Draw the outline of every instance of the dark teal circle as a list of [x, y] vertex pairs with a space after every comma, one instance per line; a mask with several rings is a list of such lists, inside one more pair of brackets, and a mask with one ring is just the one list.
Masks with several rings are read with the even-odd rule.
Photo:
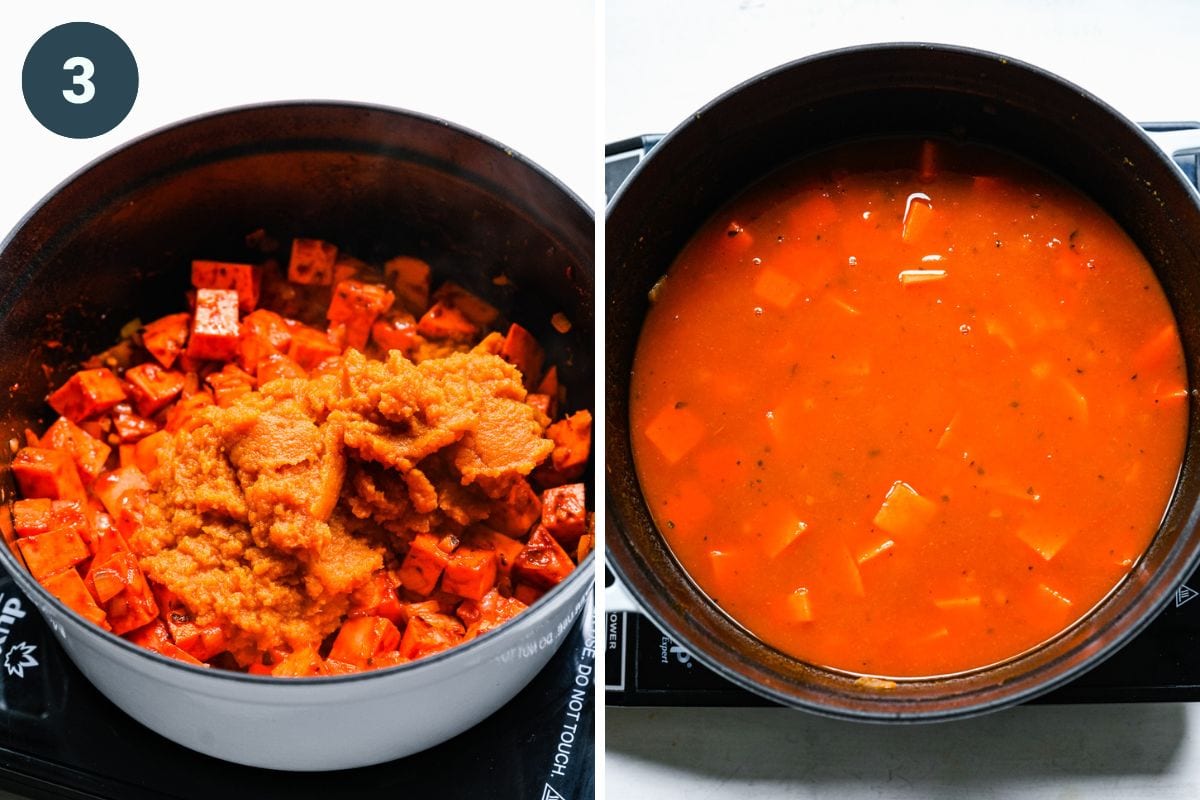
[[[139, 78], [137, 65], [131, 50], [119, 36], [107, 28], [91, 22], [72, 22], [55, 27], [40, 37], [27, 54], [22, 71], [22, 88], [26, 103], [34, 117], [46, 128], [61, 136], [80, 139], [96, 137], [113, 129], [127, 116], [137, 95]], [[71, 58], [84, 58], [91, 63], [92, 73], [89, 79], [95, 92], [87, 102], [73, 103], [64, 96], [64, 90], [76, 97], [83, 97], [84, 87], [74, 80], [83, 78], [85, 67], [64, 68]]]

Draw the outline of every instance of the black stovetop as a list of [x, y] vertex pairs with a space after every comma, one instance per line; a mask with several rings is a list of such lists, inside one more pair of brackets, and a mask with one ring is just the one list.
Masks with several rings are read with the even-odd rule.
[[112, 705], [79, 672], [62, 651], [45, 622], [6, 573], [0, 570], [0, 789], [33, 798], [226, 800], [230, 798], [425, 798], [476, 797], [542, 800], [594, 798], [594, 696], [589, 690], [583, 711], [568, 706], [578, 685], [592, 686], [594, 604], [588, 601], [579, 620], [547, 667], [512, 701], [476, 727], [435, 748], [392, 762], [366, 768], [322, 773], [291, 773], [257, 769], [223, 762], [183, 748], [146, 729]]
[[[1178, 588], [1173, 601], [1137, 638], [1099, 666], [1069, 684], [1033, 701], [1041, 703], [1176, 701], [1200, 701], [1200, 569]], [[606, 613], [604, 631], [606, 704], [626, 706], [735, 706], [770, 705], [768, 701], [731, 684], [696, 661], [687, 650], [640, 614]], [[606, 194], [611, 197], [645, 154], [663, 137], [646, 135], [611, 144], [606, 149]], [[1200, 156], [1190, 155], [1175, 159], [1189, 180], [1196, 185]], [[1142, 124], [1147, 130], [1161, 131], [1200, 127], [1200, 122]], [[614, 576], [606, 574], [606, 585], [611, 585]]]

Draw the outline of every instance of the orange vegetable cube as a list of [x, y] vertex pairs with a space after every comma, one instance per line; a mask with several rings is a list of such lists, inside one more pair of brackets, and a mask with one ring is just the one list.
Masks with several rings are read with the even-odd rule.
[[1036, 527], [1029, 525], [1025, 525], [1018, 529], [1016, 534], [1019, 539], [1035, 551], [1046, 561], [1050, 561], [1072, 537], [1072, 530], [1065, 526], [1050, 525], [1042, 527]]
[[43, 533], [21, 537], [16, 542], [25, 563], [31, 574], [40, 581], [56, 572], [72, 567], [91, 556], [87, 545], [77, 532], [69, 528], [62, 528]]
[[489, 526], [502, 533], [512, 536], [523, 537], [542, 516], [542, 502], [538, 495], [526, 480], [518, 479], [513, 484], [507, 496], [502, 503], [497, 504], [487, 520]]
[[461, 546], [451, 555], [442, 575], [442, 590], [468, 599], [479, 600], [496, 585], [498, 560], [495, 550], [479, 549], [467, 546]]
[[156, 620], [158, 613], [158, 607], [150, 588], [135, 558], [129, 552], [118, 552], [105, 561], [99, 568], [113, 570], [119, 582], [123, 584], [122, 590], [108, 600], [104, 605], [108, 620], [114, 632], [120, 634], [134, 630]]
[[104, 611], [96, 604], [76, 570], [68, 569], [49, 576], [41, 582], [43, 587], [67, 606], [84, 618], [106, 630], [111, 630]]
[[594, 548], [594, 533], [587, 533], [580, 537], [576, 547], [575, 558], [576, 565], [580, 563], [591, 553]]
[[354, 592], [348, 616], [380, 616], [398, 624], [404, 620], [404, 604], [400, 602], [396, 591], [400, 581], [388, 571], [382, 570], [375, 573], [371, 581]]
[[423, 260], [407, 256], [401, 256], [392, 259], [384, 264], [385, 276], [394, 289], [401, 306], [415, 314], [423, 312], [429, 305], [430, 280], [431, 272], [430, 266]]
[[158, 463], [158, 449], [170, 440], [170, 434], [165, 431], [158, 431], [138, 441], [134, 446], [134, 465], [143, 473], [148, 474], [156, 468]]
[[937, 514], [937, 507], [935, 503], [923, 497], [914, 489], [902, 481], [896, 481], [889, 490], [882, 505], [873, 520], [875, 527], [892, 534], [902, 535], [921, 532]]
[[42, 439], [42, 445], [48, 448], [70, 453], [82, 479], [90, 483], [102, 471], [111, 452], [111, 447], [88, 433], [65, 417], [59, 417], [47, 430]]
[[499, 577], [508, 578], [513, 564], [518, 556], [524, 548], [524, 544], [520, 541], [511, 537], [484, 527], [473, 528], [466, 541], [471, 547], [489, 549], [496, 553], [497, 561], [497, 573]]
[[377, 616], [364, 616], [347, 619], [342, 625], [329, 653], [329, 658], [335, 660], [365, 668], [372, 666], [372, 659], [378, 653], [397, 649], [401, 639], [399, 631], [390, 620]]
[[399, 577], [403, 587], [421, 595], [429, 595], [434, 589], [450, 557], [438, 545], [438, 536], [428, 533], [419, 533], [414, 538], [400, 568]]
[[406, 625], [399, 647], [399, 652], [402, 657], [409, 659], [417, 659], [450, 648], [462, 641], [465, 631], [461, 621], [439, 613], [413, 616]]
[[192, 285], [197, 289], [222, 289], [237, 292], [240, 310], [244, 313], [252, 312], [258, 304], [261, 285], [262, 273], [261, 267], [249, 264], [198, 260], [193, 260], [191, 270]]
[[126, 398], [126, 394], [119, 380], [108, 368], [78, 371], [70, 379], [48, 397], [49, 404], [61, 415], [76, 423], [107, 411]]
[[526, 604], [515, 598], [506, 598], [493, 588], [478, 600], [465, 600], [457, 608], [455, 613], [466, 627], [465, 638], [469, 639], [493, 629], [508, 620], [513, 618], [527, 608]]
[[127, 403], [120, 403], [114, 407], [112, 415], [112, 422], [120, 443], [125, 444], [132, 444], [157, 431], [159, 427], [153, 421], [134, 413], [132, 406]]
[[342, 349], [335, 343], [330, 341], [326, 333], [306, 326], [297, 326], [294, 330], [287, 355], [303, 368], [311, 372], [327, 359], [341, 355]]
[[371, 327], [371, 337], [377, 346], [386, 351], [398, 350], [406, 354], [411, 353], [420, 342], [421, 338], [417, 331], [417, 322], [412, 316], [402, 312], [393, 312], [388, 315], [375, 321]]
[[585, 504], [585, 486], [581, 482], [547, 489], [543, 492], [541, 524], [564, 548], [571, 548], [587, 530], [587, 514]]
[[257, 366], [256, 382], [261, 386], [273, 380], [296, 378], [307, 378], [307, 372], [301, 366], [288, 356], [281, 353], [272, 353], [259, 360]]
[[539, 466], [535, 474], [543, 487], [558, 485], [576, 480], [582, 476], [590, 455], [592, 427], [592, 416], [589, 410], [583, 409], [549, 426], [545, 432], [545, 436], [553, 441], [555, 446], [546, 462]]
[[546, 589], [528, 584], [521, 583], [514, 586], [512, 597], [527, 606], [532, 605], [546, 593]]
[[177, 431], [184, 426], [197, 410], [215, 404], [212, 395], [206, 390], [185, 397], [168, 409], [166, 419], [165, 430], [172, 432]]
[[479, 328], [459, 309], [442, 301], [437, 301], [429, 308], [417, 323], [417, 331], [423, 336], [434, 339], [448, 339], [456, 341], [470, 341], [478, 336]]
[[178, 313], [166, 316], [146, 325], [141, 335], [143, 345], [161, 366], [169, 369], [184, 349], [187, 342], [190, 323], [190, 315], [186, 313]]
[[536, 587], [548, 589], [565, 579], [574, 568], [574, 564], [563, 548], [543, 527], [539, 526], [531, 535], [525, 546], [514, 562], [512, 570], [514, 580], [530, 584]]
[[248, 372], [254, 372], [261, 360], [273, 354], [286, 352], [291, 340], [293, 323], [276, 313], [263, 309], [257, 309], [246, 316], [241, 322], [241, 336], [239, 345], [238, 364]]
[[769, 268], [761, 268], [755, 279], [753, 289], [756, 297], [762, 301], [780, 308], [787, 308], [792, 304], [801, 291], [802, 286], [780, 270]]
[[316, 648], [309, 647], [292, 652], [271, 668], [271, 675], [279, 677], [311, 677], [322, 673], [322, 660]]
[[337, 246], [320, 240], [298, 238], [293, 240], [288, 270], [288, 280], [295, 284], [332, 286], [338, 251]]
[[528, 330], [514, 322], [509, 328], [500, 351], [500, 356], [518, 369], [522, 373], [524, 384], [527, 389], [532, 388], [540, 377], [545, 351]]
[[171, 642], [165, 627], [161, 621], [153, 620], [127, 632], [125, 637], [130, 641], [154, 652], [188, 663], [201, 667], [203, 663]]
[[151, 417], [179, 397], [185, 387], [185, 377], [182, 373], [163, 369], [154, 363], [146, 363], [127, 369], [123, 377], [130, 385], [133, 399], [138, 411], [142, 416]]
[[128, 534], [140, 524], [144, 507], [149, 493], [149, 484], [144, 474], [135, 467], [121, 467], [115, 470], [104, 473], [96, 479], [91, 490], [112, 517], [118, 530], [124, 534]]
[[217, 405], [223, 408], [229, 406], [238, 398], [252, 391], [254, 387], [254, 377], [230, 362], [219, 371], [208, 375], [205, 381], [212, 388], [215, 401]]
[[196, 305], [186, 352], [191, 359], [229, 361], [237, 355], [240, 339], [238, 308], [239, 299], [235, 291], [221, 289], [198, 289], [196, 295]]
[[48, 531], [58, 526], [54, 524], [53, 501], [48, 498], [14, 500], [11, 506], [11, 510], [14, 532], [19, 536], [34, 535]]
[[483, 299], [455, 283], [448, 281], [440, 286], [433, 294], [433, 299], [445, 305], [456, 309], [477, 328], [481, 330], [488, 328], [500, 317], [498, 309]]
[[359, 350], [364, 349], [369, 338], [373, 324], [378, 317], [391, 308], [396, 296], [382, 285], [366, 283], [355, 280], [343, 280], [335, 286], [330, 304], [327, 311], [327, 319], [334, 325], [341, 324], [345, 326], [346, 345]]
[[647, 425], [644, 432], [647, 438], [659, 451], [669, 464], [675, 464], [704, 439], [705, 435], [704, 423], [697, 414], [679, 403], [671, 403], [661, 409]]
[[45, 498], [65, 500], [82, 500], [86, 495], [73, 459], [69, 453], [51, 449], [26, 447], [18, 451], [11, 464], [11, 469], [23, 496], [27, 498]]

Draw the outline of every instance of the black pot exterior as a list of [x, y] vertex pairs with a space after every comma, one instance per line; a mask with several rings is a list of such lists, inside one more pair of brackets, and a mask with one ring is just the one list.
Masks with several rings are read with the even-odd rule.
[[1200, 474], [1200, 410], [1194, 397], [1190, 401], [1188, 446], [1178, 486], [1159, 533], [1128, 579], [1080, 623], [1045, 645], [1001, 665], [950, 678], [905, 682], [886, 692], [857, 685], [851, 676], [805, 664], [764, 644], [732, 622], [688, 579], [653, 524], [636, 479], [628, 432], [628, 380], [641, 324], [648, 308], [647, 293], [701, 223], [736, 193], [785, 162], [844, 141], [899, 135], [939, 135], [998, 147], [1041, 165], [1091, 196], [1129, 233], [1153, 265], [1177, 317], [1192, 387], [1200, 371], [1200, 207], [1196, 193], [1176, 168], [1137, 127], [1089, 94], [1042, 70], [989, 53], [940, 45], [899, 44], [853, 48], [794, 62], [754, 78], [711, 103], [658, 144], [612, 201], [606, 220], [606, 406], [607, 548], [613, 566], [649, 613], [709, 666], [740, 685], [777, 702], [835, 716], [878, 721], [924, 721], [962, 717], [1018, 703], [1061, 685], [1111, 654], [1146, 625], [1196, 564], [1200, 551]]

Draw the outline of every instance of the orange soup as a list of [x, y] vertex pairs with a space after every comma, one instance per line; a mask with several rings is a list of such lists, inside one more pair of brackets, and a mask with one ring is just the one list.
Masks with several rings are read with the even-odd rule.
[[713, 601], [760, 639], [804, 661], [853, 673], [892, 677], [945, 675], [997, 663], [1053, 637], [1089, 611], [1127, 575], [1158, 529], [1177, 478], [1186, 436], [1187, 376], [1173, 315], [1148, 262], [1118, 225], [1084, 195], [1024, 161], [988, 149], [946, 141], [904, 140], [845, 146], [788, 166], [748, 189], [700, 228], [651, 294], [652, 305], [639, 340], [631, 386], [631, 429], [636, 468], [650, 510], [681, 564]]

